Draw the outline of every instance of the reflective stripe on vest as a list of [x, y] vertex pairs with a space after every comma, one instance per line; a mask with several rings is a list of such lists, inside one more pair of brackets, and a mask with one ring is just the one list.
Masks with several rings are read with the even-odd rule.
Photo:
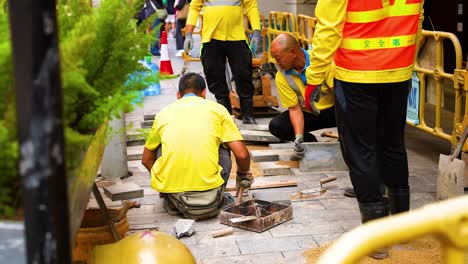
[[276, 64], [275, 65], [276, 69], [282, 74], [290, 87], [296, 94], [298, 101], [298, 102], [302, 108], [305, 108], [305, 104], [304, 99], [300, 90], [296, 83], [294, 81], [291, 75], [287, 74], [286, 73], [285, 71]]
[[413, 64], [416, 42], [416, 35], [418, 28], [419, 13], [421, 6], [421, 0], [349, 0], [347, 8], [347, 12], [345, 24], [343, 28], [343, 36], [341, 44], [335, 55], [334, 60], [336, 65], [341, 68], [356, 71], [379, 71], [396, 69], [409, 67]]
[[241, 0], [205, 0], [204, 3], [205, 6], [241, 6]]

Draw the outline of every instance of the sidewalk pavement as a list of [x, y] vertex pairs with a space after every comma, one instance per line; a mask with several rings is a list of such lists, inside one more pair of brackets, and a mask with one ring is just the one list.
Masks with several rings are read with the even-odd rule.
[[[286, 175], [256, 178], [257, 181], [297, 180], [298, 187], [293, 187], [257, 190], [250, 191], [259, 199], [272, 200], [288, 199], [292, 193], [305, 189], [319, 187], [319, 180], [327, 176], [337, 176], [338, 180], [327, 185], [328, 192], [317, 200], [292, 203], [294, 219], [261, 233], [257, 233], [236, 228], [233, 235], [216, 238], [211, 238], [211, 232], [227, 227], [219, 223], [219, 218], [194, 223], [195, 233], [190, 237], [179, 239], [187, 245], [199, 263], [305, 263], [303, 251], [326, 244], [338, 238], [345, 232], [361, 224], [356, 199], [343, 197], [343, 188], [351, 186], [347, 171], [338, 171], [305, 173], [293, 169], [291, 175]], [[410, 170], [411, 204], [412, 209], [434, 201], [435, 197], [438, 157], [439, 153], [448, 154], [451, 144], [407, 125], [406, 140]], [[143, 206], [129, 210], [128, 217], [131, 231], [155, 228], [174, 235], [174, 227], [179, 217], [168, 215], [163, 208], [157, 192], [150, 187], [150, 175], [139, 161], [129, 161], [129, 168], [135, 175], [124, 181], [138, 183], [144, 190], [144, 197], [139, 199]], [[144, 114], [156, 113], [176, 99], [176, 91], [179, 78], [161, 81], [161, 95], [145, 97], [143, 106], [126, 115], [127, 125], [133, 124], [126, 134], [136, 133]], [[184, 65], [181, 57], [175, 57], [175, 40], [169, 36], [169, 51], [173, 69], [178, 74]], [[200, 62], [191, 62], [189, 71], [203, 73]], [[208, 94], [208, 99], [214, 100], [213, 94]], [[158, 57], [153, 57], [153, 61], [158, 63]], [[273, 94], [276, 90], [273, 85]]]

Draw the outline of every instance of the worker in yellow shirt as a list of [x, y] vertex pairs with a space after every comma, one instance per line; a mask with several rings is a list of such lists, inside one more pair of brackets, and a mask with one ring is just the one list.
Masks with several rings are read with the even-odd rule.
[[[404, 137], [407, 106], [407, 98], [411, 84], [411, 78], [423, 20], [423, 0], [400, 1], [360, 0], [337, 1], [333, 0], [318, 0], [315, 12], [317, 22], [313, 39], [313, 48], [310, 58], [310, 65], [306, 72], [308, 84], [306, 90], [310, 95], [324, 81], [325, 73], [332, 61], [336, 65], [334, 86], [336, 117], [343, 156], [348, 166], [350, 176], [359, 205], [362, 223], [409, 210], [408, 163]], [[373, 253], [372, 257], [380, 259], [388, 257], [388, 250], [383, 249]], [[380, 187], [382, 183], [388, 187], [388, 199], [383, 194]]]
[[315, 142], [318, 140], [309, 132], [320, 129], [332, 127], [336, 127], [334, 104], [334, 96], [331, 88], [333, 84], [333, 76], [332, 71], [328, 71], [328, 78], [325, 83], [321, 86], [320, 92], [317, 96], [318, 100], [314, 106], [315, 108], [311, 107], [310, 103], [304, 100], [306, 83], [305, 71], [310, 64], [309, 56], [308, 52], [300, 47], [296, 39], [291, 34], [285, 33], [280, 34], [272, 41], [270, 51], [271, 55], [275, 60], [278, 71], [276, 75], [276, 85], [282, 106], [288, 109], [270, 121], [269, 126], [269, 132], [282, 140], [294, 142], [294, 149], [296, 157], [300, 159], [304, 156], [303, 142]]
[[180, 79], [176, 102], [169, 105], [156, 115], [150, 134], [145, 144], [142, 160], [142, 164], [146, 167], [151, 174], [151, 185], [164, 199], [164, 207], [171, 214], [182, 213], [185, 217], [197, 220], [202, 220], [216, 216], [223, 201], [224, 190], [230, 174], [232, 164], [229, 149], [233, 152], [237, 165], [237, 189], [244, 188], [249, 188], [253, 180], [250, 170], [250, 157], [241, 135], [232, 118], [223, 106], [215, 102], [205, 99], [206, 87], [203, 77], [195, 73], [187, 73]]
[[[260, 45], [261, 38], [260, 29], [260, 17], [256, 0], [231, 1], [219, 0], [193, 0], [191, 2], [188, 16], [186, 24], [186, 34], [184, 44], [184, 50], [187, 54], [193, 47], [193, 42], [192, 33], [197, 22], [200, 11], [203, 9], [203, 25], [201, 34], [202, 38], [201, 60], [208, 85], [209, 91], [215, 95], [217, 102], [223, 105], [231, 114], [232, 110], [229, 95], [229, 89], [226, 80], [226, 61], [228, 61], [236, 84], [236, 91], [238, 92], [241, 113], [243, 117], [242, 122], [245, 124], [257, 124], [253, 116], [253, 103], [254, 87], [252, 81], [252, 52], [256, 53], [257, 49]], [[244, 10], [247, 15], [250, 22], [253, 33], [250, 43], [253, 50], [251, 51], [247, 43], [244, 26]]]

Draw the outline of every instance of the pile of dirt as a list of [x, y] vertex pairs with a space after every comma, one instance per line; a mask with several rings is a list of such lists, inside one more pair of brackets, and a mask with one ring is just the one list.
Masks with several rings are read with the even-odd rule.
[[[365, 257], [358, 263], [361, 264], [403, 264], [401, 263], [410, 264], [432, 264], [441, 263], [441, 252], [440, 243], [434, 239], [428, 237], [408, 242], [410, 243], [395, 245], [390, 251], [390, 256], [383, 260], [376, 260], [369, 257]], [[304, 254], [307, 263], [316, 263], [321, 255], [325, 252], [329, 245], [326, 245], [321, 247], [316, 248], [306, 251]]]

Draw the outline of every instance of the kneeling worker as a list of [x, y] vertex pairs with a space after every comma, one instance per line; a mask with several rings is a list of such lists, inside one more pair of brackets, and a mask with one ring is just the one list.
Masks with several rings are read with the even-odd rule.
[[[222, 204], [224, 191], [232, 166], [229, 149], [234, 153], [237, 165], [237, 189], [249, 188], [253, 180], [250, 170], [250, 157], [241, 135], [228, 111], [220, 104], [206, 99], [206, 86], [203, 77], [194, 73], [187, 73], [180, 79], [176, 102], [169, 105], [156, 115], [150, 134], [146, 142], [143, 154], [142, 162], [151, 174], [151, 186], [160, 193], [164, 200], [163, 205], [170, 214], [182, 213], [185, 217], [197, 220], [207, 219], [217, 215]], [[224, 148], [224, 143], [230, 149]]]
[[282, 140], [294, 142], [294, 150], [298, 159], [304, 156], [303, 142], [316, 142], [317, 140], [314, 135], [308, 132], [324, 128], [336, 127], [334, 108], [334, 96], [331, 88], [333, 85], [333, 75], [330, 69], [326, 74], [326, 80], [319, 89], [315, 89], [314, 92], [306, 90], [306, 79], [305, 70], [310, 64], [308, 52], [300, 47], [296, 39], [290, 34], [284, 33], [279, 35], [272, 41], [270, 52], [272, 56], [276, 61], [276, 66], [278, 70], [276, 77], [276, 85], [282, 106], [289, 109], [270, 121], [269, 128], [270, 133]]

